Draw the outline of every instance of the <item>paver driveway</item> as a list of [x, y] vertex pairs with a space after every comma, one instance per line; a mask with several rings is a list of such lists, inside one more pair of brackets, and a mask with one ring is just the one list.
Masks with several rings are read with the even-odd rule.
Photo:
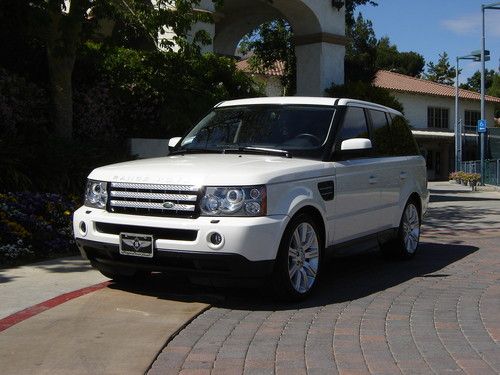
[[276, 302], [263, 290], [223, 291], [225, 297], [213, 303], [213, 307], [198, 317], [168, 343], [150, 369], [150, 374], [181, 373], [264, 373], [387, 374], [420, 374], [438, 373], [499, 374], [500, 367], [500, 193], [465, 193], [462, 187], [445, 183], [431, 184], [432, 193], [431, 208], [423, 232], [422, 245], [416, 258], [408, 262], [388, 261], [373, 253], [331, 261], [324, 269], [320, 286], [312, 298], [302, 304], [284, 305]]

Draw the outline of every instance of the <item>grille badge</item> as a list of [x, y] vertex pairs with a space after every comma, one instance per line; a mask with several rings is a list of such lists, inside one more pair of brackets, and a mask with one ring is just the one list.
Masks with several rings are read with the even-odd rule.
[[174, 207], [176, 205], [172, 202], [166, 201], [168, 202], [165, 202], [161, 205], [167, 209], [170, 209]]

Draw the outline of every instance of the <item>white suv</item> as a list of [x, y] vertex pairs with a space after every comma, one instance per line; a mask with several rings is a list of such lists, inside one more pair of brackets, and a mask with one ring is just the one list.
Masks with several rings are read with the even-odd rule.
[[315, 285], [326, 257], [332, 254], [357, 251], [379, 245], [382, 250], [406, 258], [414, 256], [419, 242], [421, 220], [427, 208], [428, 197], [425, 162], [401, 113], [381, 105], [349, 99], [281, 97], [237, 100], [220, 103], [183, 138], [170, 139], [171, 152], [168, 157], [140, 160], [97, 168], [89, 175], [84, 205], [74, 213], [74, 232], [81, 254], [105, 275], [115, 279], [127, 279], [150, 271], [180, 272], [201, 277], [260, 279], [267, 278], [280, 296], [289, 299], [299, 299], [308, 295]]

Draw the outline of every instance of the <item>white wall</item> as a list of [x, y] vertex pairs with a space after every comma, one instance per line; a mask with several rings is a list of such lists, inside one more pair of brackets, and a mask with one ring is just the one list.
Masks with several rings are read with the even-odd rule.
[[[409, 121], [411, 126], [417, 129], [427, 128], [427, 107], [433, 107], [448, 108], [449, 112], [449, 130], [453, 130], [455, 122], [455, 102], [454, 98], [415, 94], [403, 93], [393, 91], [392, 94], [400, 101], [404, 108], [404, 114]], [[460, 116], [464, 121], [465, 117], [464, 113], [466, 110], [475, 110], [480, 111], [480, 101], [469, 100], [461, 99], [459, 104], [460, 108]], [[493, 126], [494, 112], [494, 105], [491, 103], [486, 103], [486, 117], [489, 126]]]

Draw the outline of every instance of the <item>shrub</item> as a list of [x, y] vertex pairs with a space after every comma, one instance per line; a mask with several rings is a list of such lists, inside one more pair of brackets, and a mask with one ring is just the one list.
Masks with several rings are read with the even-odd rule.
[[[75, 112], [83, 113], [86, 120], [75, 122], [75, 131], [80, 137], [86, 134], [99, 133], [101, 129], [113, 129], [114, 133], [121, 137], [141, 137], [166, 138], [183, 134], [214, 105], [224, 100], [262, 95], [251, 78], [236, 69], [235, 63], [232, 59], [211, 54], [202, 55], [152, 51], [141, 51], [123, 48], [107, 47], [98, 43], [88, 42], [83, 46], [75, 71], [75, 83], [82, 95], [78, 95], [75, 100]], [[111, 120], [97, 122], [94, 116], [85, 116], [86, 111], [98, 114], [107, 114]], [[91, 88], [100, 87], [96, 94], [85, 94]]]
[[450, 173], [449, 178], [450, 180], [454, 180], [460, 183], [462, 183], [470, 185], [473, 189], [473, 191], [475, 187], [481, 179], [481, 175], [476, 173], [468, 173], [461, 171], [457, 171], [459, 172], [454, 172]]
[[[127, 148], [124, 143], [111, 141], [105, 142], [70, 140], [61, 139], [56, 137], [41, 134], [37, 137], [29, 138], [14, 138], [7, 142], [0, 140], [0, 168], [0, 184], [0, 193], [5, 193], [9, 191], [34, 191], [43, 192], [83, 194], [86, 178], [93, 168], [104, 165], [129, 159]], [[1, 147], [5, 143], [5, 148]]]
[[78, 87], [73, 95], [74, 105], [74, 118], [73, 122], [75, 138], [84, 141], [95, 141], [101, 143], [124, 138], [124, 130], [120, 125], [120, 115], [121, 111], [120, 100], [113, 95], [108, 82], [102, 81], [92, 86]]
[[63, 254], [76, 254], [77, 250], [73, 238], [71, 214], [79, 205], [81, 200], [75, 197], [56, 194], [42, 193], [26, 193], [14, 193], [0, 194], [0, 267], [17, 263], [21, 261], [36, 260], [47, 258]]
[[0, 67], [0, 137], [4, 137], [21, 136], [32, 131], [36, 128], [43, 128], [49, 126], [49, 105], [47, 92], [42, 88], [28, 81], [24, 78], [16, 74], [10, 72]]

